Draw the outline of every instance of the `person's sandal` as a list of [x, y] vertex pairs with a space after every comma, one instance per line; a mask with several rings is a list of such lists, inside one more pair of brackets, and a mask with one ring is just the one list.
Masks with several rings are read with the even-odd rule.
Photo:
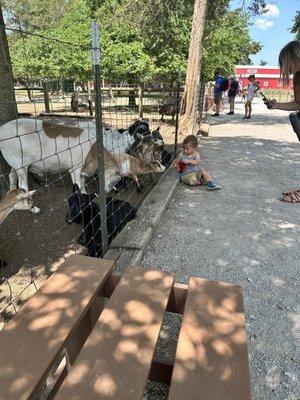
[[297, 191], [285, 192], [288, 194], [283, 194], [283, 197], [279, 200], [281, 201], [291, 203], [300, 203], [300, 190], [295, 190]]

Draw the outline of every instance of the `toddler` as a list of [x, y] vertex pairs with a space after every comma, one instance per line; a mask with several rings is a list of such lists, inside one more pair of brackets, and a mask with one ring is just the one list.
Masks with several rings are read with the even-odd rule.
[[215, 181], [213, 181], [210, 175], [206, 169], [200, 166], [200, 156], [198, 150], [198, 141], [195, 135], [188, 135], [184, 140], [182, 145], [183, 151], [179, 155], [174, 162], [174, 165], [180, 174], [180, 179], [182, 183], [192, 186], [199, 186], [203, 184], [207, 183], [207, 190], [216, 190], [221, 189], [221, 186], [217, 185]]

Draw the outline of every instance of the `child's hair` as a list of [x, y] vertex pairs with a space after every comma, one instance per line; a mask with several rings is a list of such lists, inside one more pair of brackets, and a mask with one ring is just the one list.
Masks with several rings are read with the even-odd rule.
[[287, 84], [289, 83], [290, 67], [292, 61], [298, 61], [296, 60], [300, 58], [300, 42], [298, 41], [291, 41], [285, 46], [284, 46], [280, 52], [279, 57], [279, 63], [281, 75], [281, 79], [282, 78], [284, 83]]
[[253, 79], [255, 80], [255, 76], [256, 75], [252, 74], [248, 76], [248, 80]]
[[183, 147], [189, 145], [190, 145], [195, 148], [198, 147], [198, 138], [197, 140], [196, 136], [192, 135], [188, 135], [188, 137], [187, 135], [183, 141], [182, 145]]

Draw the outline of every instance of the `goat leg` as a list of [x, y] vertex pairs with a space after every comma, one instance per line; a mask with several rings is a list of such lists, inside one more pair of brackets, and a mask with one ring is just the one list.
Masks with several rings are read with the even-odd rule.
[[135, 182], [137, 187], [137, 191], [138, 193], [142, 193], [142, 189], [138, 179], [137, 176], [132, 176], [132, 177]]

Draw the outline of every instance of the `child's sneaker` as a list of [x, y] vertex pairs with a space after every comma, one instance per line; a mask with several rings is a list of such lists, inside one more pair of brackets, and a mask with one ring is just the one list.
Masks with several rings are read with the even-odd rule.
[[221, 186], [217, 185], [215, 182], [211, 181], [209, 182], [208, 182], [206, 190], [217, 190], [221, 189]]

